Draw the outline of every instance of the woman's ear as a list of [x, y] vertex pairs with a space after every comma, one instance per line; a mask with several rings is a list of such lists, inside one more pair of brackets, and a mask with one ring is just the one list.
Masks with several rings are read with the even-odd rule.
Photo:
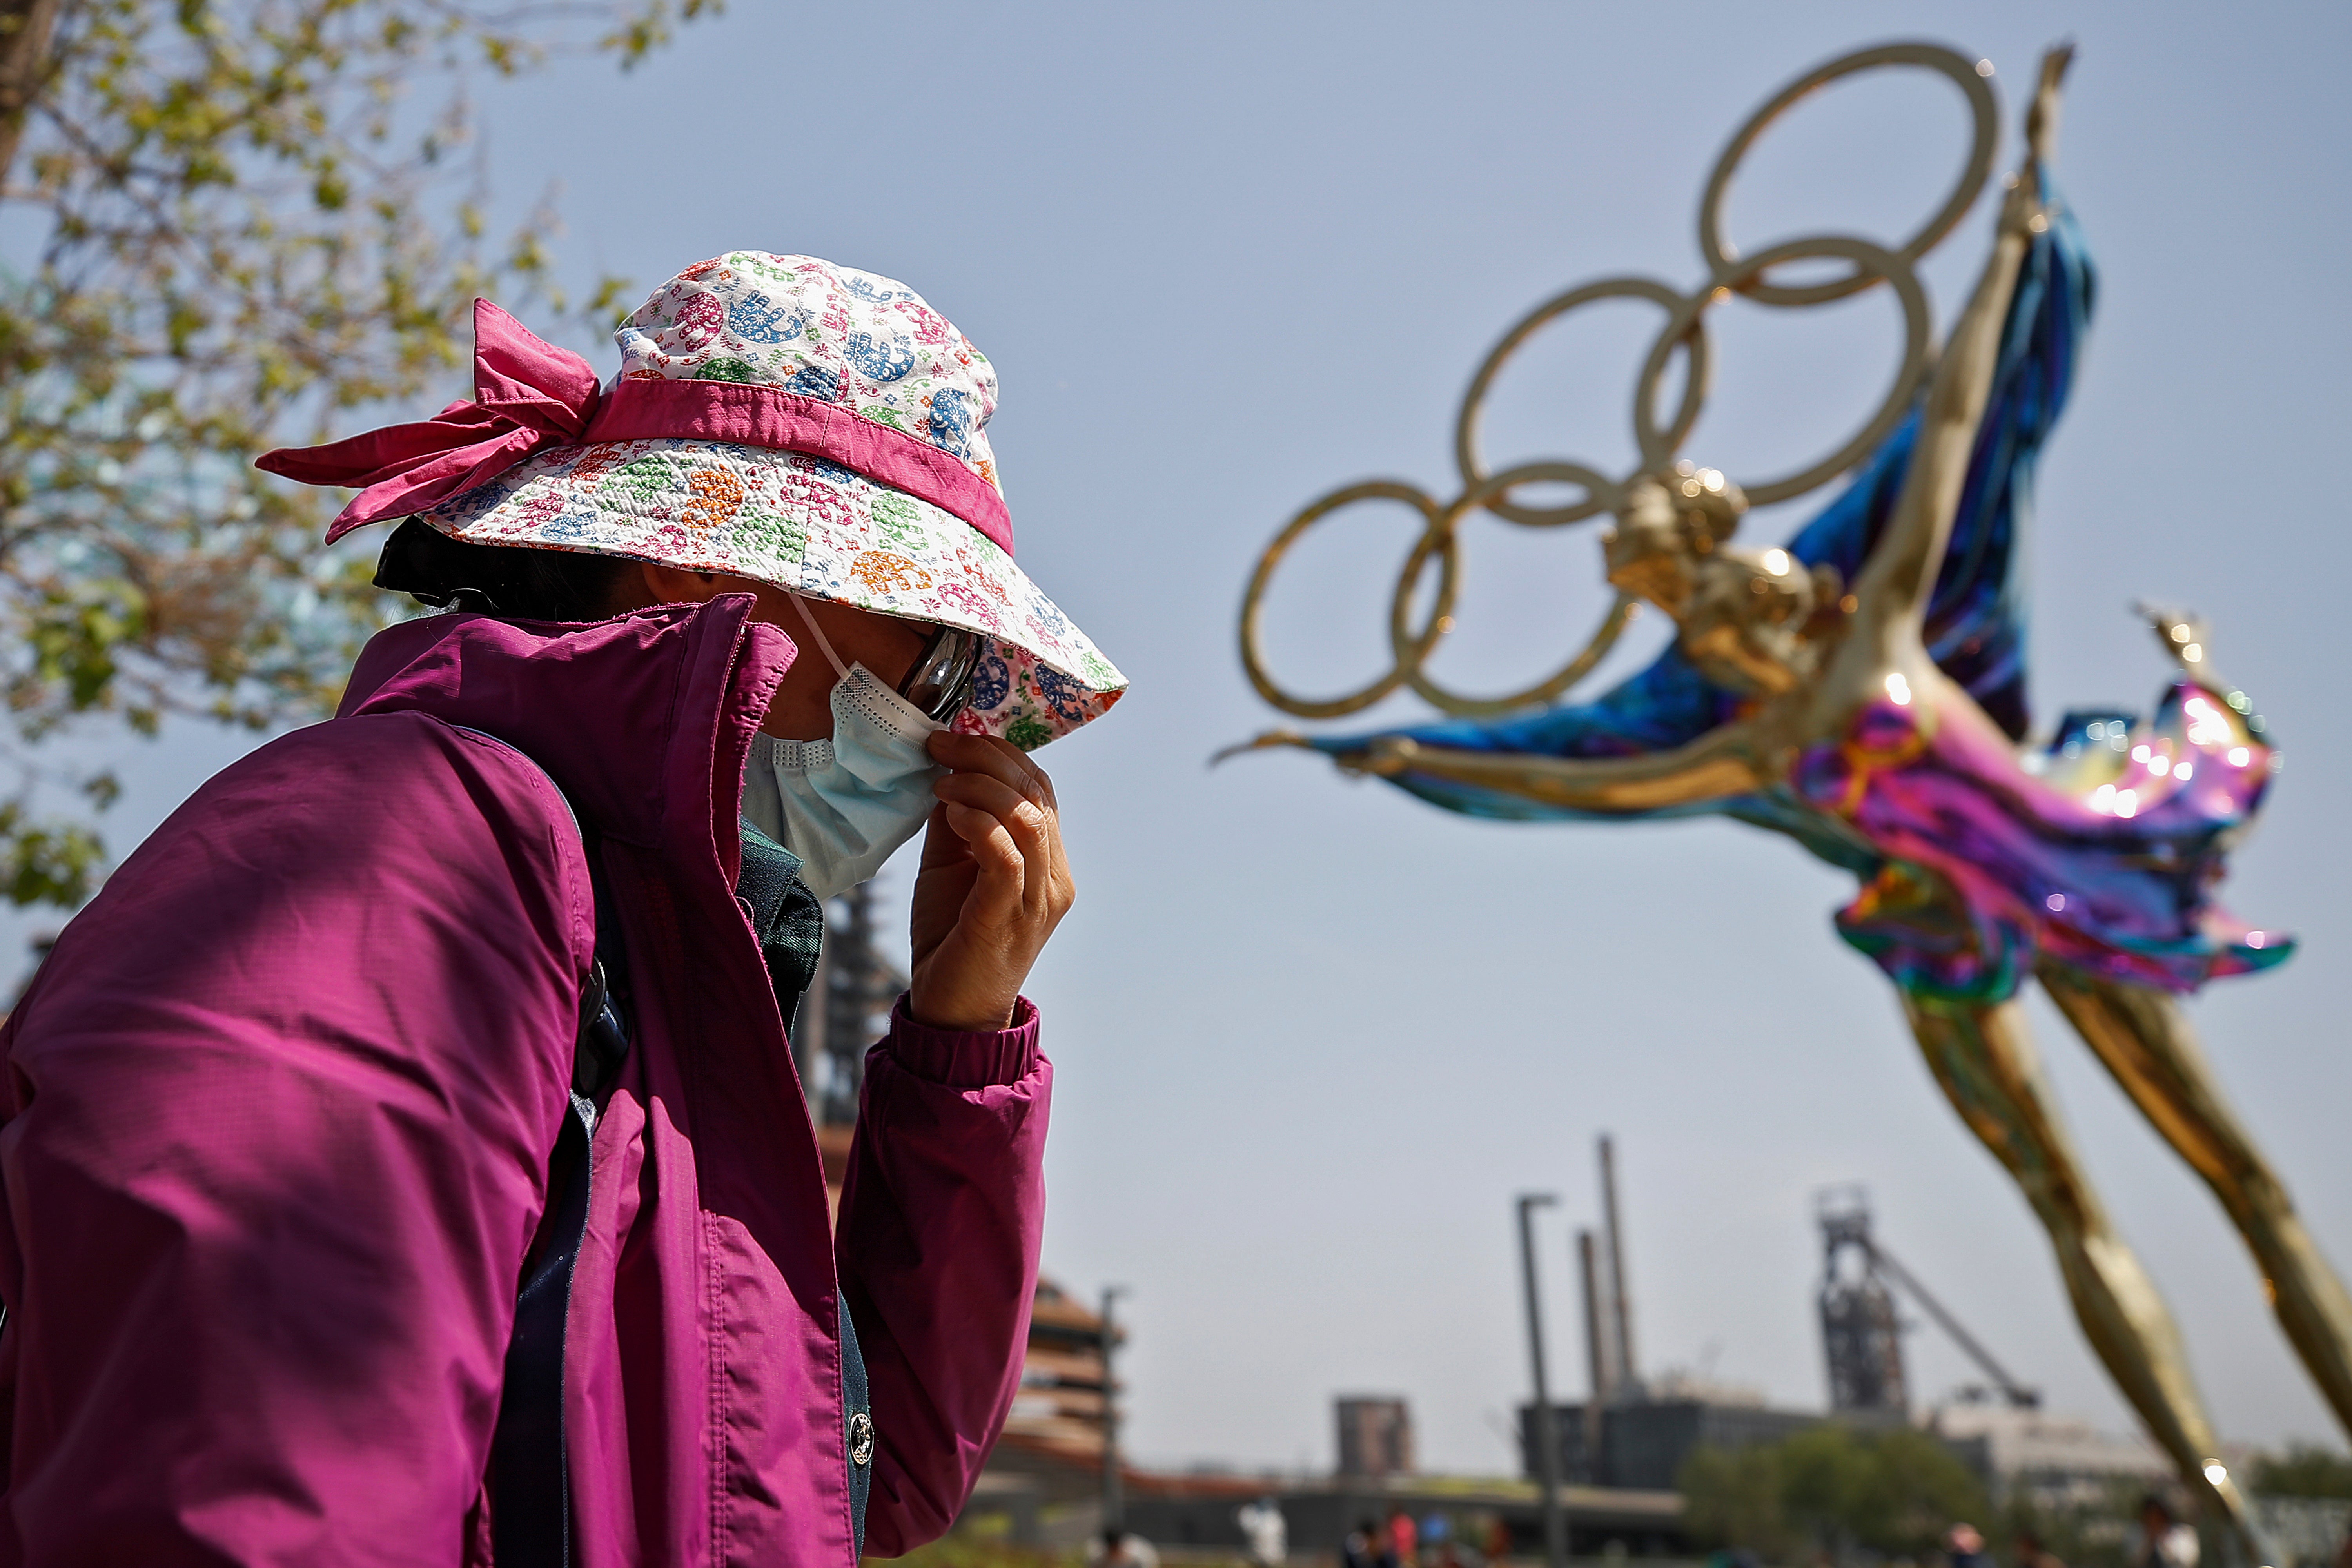
[[706, 603], [724, 590], [725, 579], [719, 574], [690, 571], [652, 562], [640, 562], [638, 576], [646, 595], [642, 604]]

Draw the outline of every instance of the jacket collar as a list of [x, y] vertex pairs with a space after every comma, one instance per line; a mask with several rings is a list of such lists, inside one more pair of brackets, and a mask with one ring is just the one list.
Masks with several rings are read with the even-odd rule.
[[517, 747], [546, 769], [588, 826], [604, 835], [667, 854], [709, 853], [733, 886], [740, 851], [737, 830], [744, 759], [778, 683], [797, 655], [795, 646], [778, 627], [751, 621], [751, 596], [730, 594], [702, 605], [661, 605], [585, 625], [515, 621], [461, 612], [427, 616], [388, 628], [370, 640], [355, 666], [337, 718], [413, 710], [487, 732]]

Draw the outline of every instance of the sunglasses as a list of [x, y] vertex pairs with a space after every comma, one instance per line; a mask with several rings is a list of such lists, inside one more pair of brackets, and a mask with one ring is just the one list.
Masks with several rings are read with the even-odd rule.
[[970, 701], [984, 641], [981, 634], [961, 627], [940, 625], [898, 689], [897, 693], [935, 722], [950, 721]]

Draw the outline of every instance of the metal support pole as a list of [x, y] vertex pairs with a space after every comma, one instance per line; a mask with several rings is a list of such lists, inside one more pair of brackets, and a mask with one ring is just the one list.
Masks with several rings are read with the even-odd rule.
[[1530, 1194], [1518, 1196], [1517, 1212], [1534, 1394], [1534, 1420], [1548, 1568], [1567, 1568], [1566, 1522], [1560, 1501], [1560, 1459], [1557, 1415], [1550, 1398], [1546, 1372], [1543, 1334], [1531, 1210], [1558, 1202], [1555, 1194]]
[[1101, 1320], [1101, 1354], [1103, 1372], [1103, 1441], [1101, 1492], [1103, 1530], [1124, 1531], [1124, 1504], [1118, 1436], [1118, 1424], [1114, 1360], [1117, 1333], [1114, 1319], [1114, 1299], [1127, 1292], [1121, 1288], [1107, 1287], [1102, 1293]]

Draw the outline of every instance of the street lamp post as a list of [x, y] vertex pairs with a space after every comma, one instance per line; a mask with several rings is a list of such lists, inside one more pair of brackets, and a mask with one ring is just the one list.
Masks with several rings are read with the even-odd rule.
[[1104, 1531], [1124, 1532], [1124, 1508], [1118, 1436], [1117, 1386], [1114, 1373], [1114, 1352], [1117, 1338], [1114, 1318], [1115, 1298], [1126, 1293], [1122, 1288], [1108, 1287], [1102, 1292], [1100, 1321], [1103, 1387], [1102, 1521]]
[[1566, 1522], [1560, 1502], [1561, 1470], [1557, 1417], [1549, 1394], [1532, 1217], [1533, 1208], [1556, 1204], [1555, 1194], [1522, 1194], [1517, 1202], [1533, 1385], [1535, 1432], [1548, 1568], [1567, 1568]]

